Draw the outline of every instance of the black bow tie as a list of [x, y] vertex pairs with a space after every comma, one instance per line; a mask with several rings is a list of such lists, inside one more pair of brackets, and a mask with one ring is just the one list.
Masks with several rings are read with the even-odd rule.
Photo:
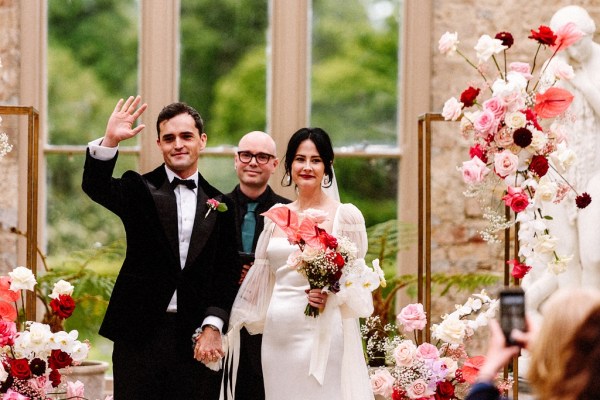
[[189, 179], [183, 180], [177, 177], [175, 177], [171, 182], [171, 186], [174, 190], [178, 185], [184, 185], [188, 187], [190, 189], [195, 189], [197, 186], [194, 180], [193, 179]]

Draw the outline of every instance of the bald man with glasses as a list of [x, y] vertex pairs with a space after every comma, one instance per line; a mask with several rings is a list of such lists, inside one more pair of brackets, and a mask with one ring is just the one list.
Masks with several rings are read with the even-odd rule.
[[[238, 249], [242, 263], [241, 283], [252, 264], [257, 240], [264, 227], [264, 217], [259, 215], [278, 203], [288, 204], [290, 200], [276, 194], [268, 184], [268, 180], [274, 173], [279, 163], [276, 153], [276, 144], [268, 134], [258, 131], [253, 131], [243, 136], [239, 143], [234, 162], [235, 169], [240, 183], [227, 196], [231, 198], [235, 204], [235, 215]], [[262, 335], [249, 335], [246, 329], [241, 330], [241, 341], [240, 362], [236, 387], [236, 400], [265, 400], [260, 353], [261, 349]]]

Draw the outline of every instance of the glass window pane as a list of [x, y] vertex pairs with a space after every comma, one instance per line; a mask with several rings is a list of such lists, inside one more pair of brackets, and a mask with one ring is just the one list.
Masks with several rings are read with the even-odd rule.
[[378, 144], [396, 145], [396, 134], [398, 50], [398, 9], [400, 0], [313, 0], [312, 38], [311, 125], [321, 127], [330, 133], [336, 146]]
[[227, 193], [231, 192], [238, 183], [237, 176], [234, 169], [234, 158], [233, 154], [230, 156], [203, 156], [200, 158], [198, 167], [199, 171], [208, 182], [222, 192]]
[[266, 130], [266, 38], [268, 23], [268, 0], [221, 0], [216, 7], [214, 0], [181, 0], [181, 46], [180, 99], [197, 109], [205, 120], [211, 146], [220, 143], [237, 143], [242, 134], [252, 130]]
[[[52, 144], [85, 144], [103, 134], [107, 116], [111, 113], [116, 99], [137, 92], [138, 13], [138, 0], [72, 0], [67, 6], [61, 1], [48, 1], [48, 142]], [[123, 145], [135, 145], [137, 140], [130, 140]]]

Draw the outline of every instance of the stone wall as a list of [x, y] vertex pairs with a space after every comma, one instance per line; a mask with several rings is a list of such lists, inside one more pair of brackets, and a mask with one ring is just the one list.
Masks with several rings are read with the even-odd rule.
[[[0, 57], [2, 64], [0, 71], [0, 105], [18, 105], [19, 91], [20, 48], [19, 4], [19, 0], [0, 0]], [[15, 225], [17, 220], [18, 200], [18, 185], [25, 180], [19, 179], [18, 157], [20, 147], [17, 132], [18, 118], [3, 116], [3, 121], [0, 127], [0, 132], [4, 132], [9, 136], [9, 141], [13, 146], [13, 150], [0, 160], [0, 223], [3, 227]], [[0, 229], [0, 274], [4, 275], [16, 266], [16, 247], [17, 237]]]

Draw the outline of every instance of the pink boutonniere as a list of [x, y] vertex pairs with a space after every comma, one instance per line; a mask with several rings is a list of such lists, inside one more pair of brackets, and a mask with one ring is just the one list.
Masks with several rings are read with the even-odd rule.
[[222, 212], [227, 211], [228, 208], [226, 204], [218, 201], [213, 198], [214, 199], [208, 199], [206, 203], [208, 207], [208, 210], [205, 216], [206, 219], [212, 210], [217, 210], [215, 211]]

